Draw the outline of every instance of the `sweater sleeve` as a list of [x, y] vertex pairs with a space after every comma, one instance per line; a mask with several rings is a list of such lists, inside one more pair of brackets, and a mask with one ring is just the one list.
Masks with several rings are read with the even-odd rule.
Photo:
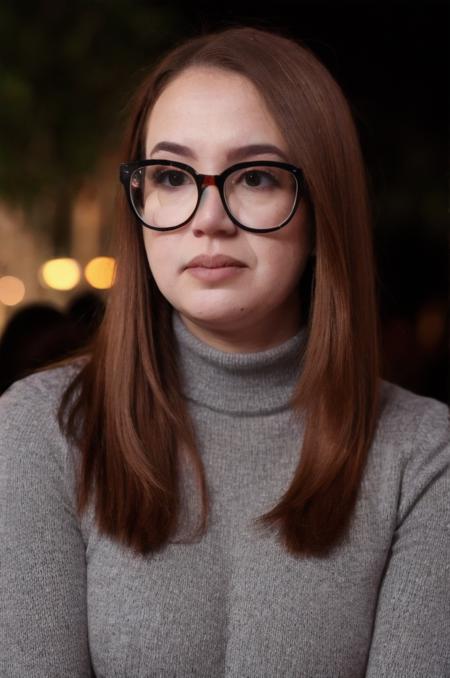
[[[0, 397], [0, 673], [3, 678], [85, 678], [93, 675], [89, 655], [87, 625], [85, 548], [75, 513], [68, 478], [67, 445], [57, 426], [51, 394], [42, 387], [42, 375], [37, 374], [16, 383]], [[47, 378], [46, 385], [51, 387], [51, 379]]]
[[397, 514], [397, 523], [386, 568], [380, 586], [367, 669], [366, 678], [443, 678], [450, 675], [450, 454], [448, 410], [441, 402], [428, 400], [419, 422], [416, 438], [404, 467], [401, 491]]

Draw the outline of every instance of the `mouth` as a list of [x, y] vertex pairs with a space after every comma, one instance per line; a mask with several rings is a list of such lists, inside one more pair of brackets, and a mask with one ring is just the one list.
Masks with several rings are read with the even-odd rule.
[[229, 256], [220, 254], [221, 255], [200, 255], [193, 258], [185, 267], [187, 269], [212, 269], [235, 268], [243, 268], [247, 266], [241, 261]]
[[187, 273], [200, 280], [205, 280], [211, 282], [219, 280], [225, 280], [226, 278], [230, 278], [237, 275], [246, 268], [244, 266], [239, 266], [230, 264], [226, 266], [191, 266], [186, 269]]
[[204, 264], [196, 264], [193, 266], [186, 266], [186, 268], [206, 268], [210, 270], [213, 270], [217, 268], [244, 268], [244, 264], [224, 264], [221, 266], [207, 266]]

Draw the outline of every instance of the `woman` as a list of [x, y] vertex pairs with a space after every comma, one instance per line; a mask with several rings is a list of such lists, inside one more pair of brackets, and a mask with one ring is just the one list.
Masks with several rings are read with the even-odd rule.
[[190, 40], [168, 54], [141, 85], [130, 121], [120, 176], [124, 187], [116, 236], [117, 275], [100, 331], [88, 354], [16, 383], [1, 399], [3, 627], [2, 676], [158, 676], [441, 677], [450, 669], [448, 564], [449, 558], [449, 432], [445, 405], [380, 380], [370, 225], [363, 164], [354, 124], [343, 94], [328, 72], [308, 50], [283, 37], [251, 28], [235, 28]]

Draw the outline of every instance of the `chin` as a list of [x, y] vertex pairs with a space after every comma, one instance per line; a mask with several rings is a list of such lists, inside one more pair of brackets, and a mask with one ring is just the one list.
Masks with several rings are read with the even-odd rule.
[[209, 327], [211, 329], [230, 329], [234, 325], [238, 325], [247, 317], [248, 313], [247, 307], [244, 304], [228, 306], [220, 303], [186, 306], [174, 306], [180, 314], [193, 323]]

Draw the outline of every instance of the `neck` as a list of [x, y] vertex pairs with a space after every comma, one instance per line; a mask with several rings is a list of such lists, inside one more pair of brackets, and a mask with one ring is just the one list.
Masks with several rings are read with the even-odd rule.
[[173, 325], [178, 347], [179, 366], [181, 370], [184, 394], [189, 400], [204, 405], [210, 409], [242, 416], [271, 413], [290, 407], [291, 398], [300, 374], [307, 337], [307, 332], [305, 327], [292, 337], [278, 345], [261, 351], [251, 352], [223, 351], [204, 342], [189, 331], [177, 312], [173, 316]]
[[251, 353], [263, 351], [278, 346], [293, 337], [299, 332], [301, 325], [301, 315], [299, 309], [296, 313], [285, 313], [283, 324], [279, 322], [279, 318], [275, 319], [266, 316], [260, 320], [252, 319], [251, 325], [247, 324], [244, 319], [240, 324], [233, 323], [232, 329], [229, 324], [211, 326], [207, 323], [192, 319], [183, 314], [178, 314], [182, 322], [189, 332], [202, 342], [220, 351], [231, 353]]

